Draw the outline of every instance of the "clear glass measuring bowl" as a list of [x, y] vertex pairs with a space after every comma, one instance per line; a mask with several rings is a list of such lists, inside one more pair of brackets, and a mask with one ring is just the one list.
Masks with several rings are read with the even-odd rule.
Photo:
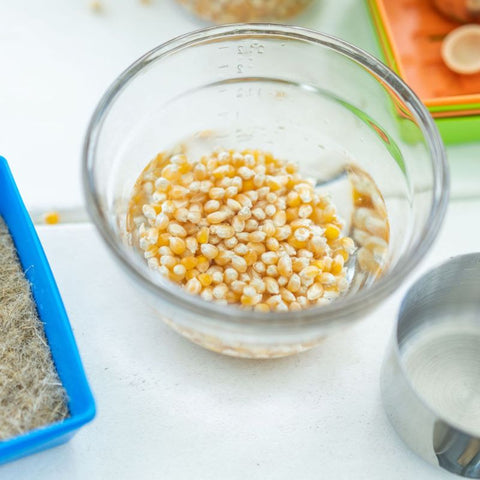
[[[390, 70], [372, 56], [341, 40], [298, 27], [261, 24], [220, 26], [197, 31], [169, 41], [146, 54], [120, 75], [100, 101], [88, 128], [83, 153], [83, 170], [86, 199], [90, 214], [112, 253], [145, 295], [145, 301], [153, 301], [163, 319], [183, 335], [207, 348], [229, 355], [262, 358], [289, 355], [312, 347], [331, 331], [347, 325], [359, 318], [395, 290], [423, 257], [436, 236], [443, 219], [448, 199], [448, 170], [442, 142], [430, 115], [410, 89]], [[296, 312], [266, 313], [241, 310], [233, 306], [221, 306], [192, 295], [148, 269], [145, 261], [130, 243], [126, 230], [126, 214], [133, 185], [144, 167], [159, 152], [170, 148], [182, 142], [193, 156], [208, 151], [215, 145], [237, 149], [255, 148], [269, 151], [279, 157], [298, 162], [301, 172], [315, 180], [319, 189], [327, 189], [345, 222], [345, 232], [355, 237], [359, 249], [349, 262], [350, 289], [345, 295], [328, 305]], [[379, 249], [370, 216], [384, 221], [388, 228], [386, 249]]]

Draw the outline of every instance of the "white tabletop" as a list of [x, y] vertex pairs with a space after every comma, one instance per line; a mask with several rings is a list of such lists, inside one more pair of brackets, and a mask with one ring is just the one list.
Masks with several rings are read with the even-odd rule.
[[[272, 361], [247, 361], [222, 357], [189, 343], [163, 324], [114, 263], [90, 223], [39, 227], [39, 232], [65, 302], [98, 406], [98, 417], [66, 445], [0, 467], [0, 479], [193, 479], [321, 479], [455, 479], [452, 475], [435, 470], [408, 451], [388, 424], [381, 407], [378, 382], [380, 366], [402, 293], [412, 280], [375, 312], [346, 332], [329, 338], [316, 349], [298, 356]], [[80, 186], [79, 161], [85, 127], [97, 100], [116, 75], [141, 54], [171, 37], [202, 26], [168, 0], [154, 0], [147, 7], [134, 0], [104, 0], [104, 12], [95, 15], [88, 7], [88, 1], [23, 0], [15, 2], [0, 2], [0, 63], [0, 154], [7, 157], [28, 207], [35, 212], [50, 209], [80, 208], [83, 203]], [[453, 198], [444, 228], [433, 250], [413, 276], [454, 254], [478, 250], [480, 197], [480, 143], [448, 148], [453, 176]], [[378, 55], [362, 0], [320, 0], [313, 12], [296, 23], [338, 35]]]

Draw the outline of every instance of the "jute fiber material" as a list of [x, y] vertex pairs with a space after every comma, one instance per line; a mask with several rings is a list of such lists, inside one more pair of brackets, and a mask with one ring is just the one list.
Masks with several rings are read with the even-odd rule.
[[12, 239], [2, 218], [0, 216], [0, 441], [64, 419], [68, 416], [68, 411], [65, 392], [57, 374], [31, 292], [29, 283], [26, 279], [18, 259]]

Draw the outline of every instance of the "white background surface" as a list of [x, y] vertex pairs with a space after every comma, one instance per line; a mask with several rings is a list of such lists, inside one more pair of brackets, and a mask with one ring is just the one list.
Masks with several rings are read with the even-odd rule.
[[[144, 303], [109, 257], [91, 224], [38, 228], [66, 305], [98, 406], [98, 418], [64, 446], [0, 467], [0, 479], [246, 479], [451, 479], [455, 476], [434, 470], [409, 452], [390, 427], [381, 408], [378, 383], [379, 369], [403, 290], [411, 281], [375, 313], [345, 333], [327, 339], [320, 347], [299, 356], [264, 362], [230, 359], [205, 351], [171, 332]], [[203, 26], [174, 5], [171, 0], [155, 0], [147, 7], [134, 0], [104, 1], [105, 9], [102, 14], [92, 14], [87, 2], [55, 0], [0, 2], [0, 63], [0, 153], [8, 159], [26, 203], [32, 211], [79, 206], [83, 203], [80, 186], [79, 164], [81, 144], [88, 119], [98, 99], [115, 77], [141, 54], [173, 36]], [[433, 251], [414, 275], [451, 255], [478, 250], [480, 235], [480, 144], [448, 148], [453, 174], [453, 199], [443, 231]], [[362, 0], [322, 0], [296, 23], [337, 35], [378, 54]]]

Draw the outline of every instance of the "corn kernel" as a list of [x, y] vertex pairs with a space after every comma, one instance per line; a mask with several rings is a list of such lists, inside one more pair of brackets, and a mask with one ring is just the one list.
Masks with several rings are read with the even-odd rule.
[[278, 277], [278, 269], [276, 265], [268, 265], [266, 269], [266, 274], [269, 276], [274, 277]]
[[240, 301], [242, 305], [247, 306], [253, 306], [257, 304], [262, 300], [262, 294], [258, 294], [253, 296], [242, 295]]
[[213, 293], [214, 298], [219, 299], [225, 299], [228, 291], [228, 287], [224, 284], [214, 286]]
[[203, 287], [207, 287], [212, 284], [212, 282], [213, 280], [211, 275], [207, 273], [202, 273], [197, 277]]
[[268, 237], [266, 241], [266, 245], [269, 250], [276, 252], [279, 250], [280, 246], [280, 245], [277, 239], [272, 237]]
[[319, 276], [320, 272], [318, 268], [312, 265], [310, 265], [301, 270], [299, 274], [301, 278], [315, 278], [318, 274]]
[[254, 309], [255, 311], [264, 312], [269, 312], [270, 310], [270, 306], [265, 303], [260, 303], [256, 305], [255, 305]]
[[290, 303], [289, 307], [290, 311], [297, 311], [302, 310], [302, 306], [296, 301], [291, 303]]
[[185, 241], [178, 237], [171, 237], [169, 242], [171, 251], [177, 255], [182, 255], [185, 251], [186, 250]]
[[231, 260], [232, 267], [239, 272], [242, 273], [246, 272], [248, 266], [246, 260], [238, 255], [234, 255]]
[[285, 225], [286, 221], [286, 215], [285, 211], [277, 211], [273, 217], [273, 222], [276, 227], [281, 227]]
[[201, 245], [200, 249], [203, 255], [208, 259], [213, 259], [217, 256], [219, 252], [218, 248], [213, 245], [209, 243], [205, 243]]
[[167, 164], [162, 170], [161, 175], [167, 180], [171, 182], [179, 179], [181, 175], [181, 174], [177, 165], [173, 164]]
[[255, 186], [252, 178], [248, 180], [244, 180], [243, 183], [242, 187], [242, 191], [245, 192], [249, 191], [255, 188]]
[[208, 259], [205, 256], [201, 255], [197, 257], [198, 262], [196, 267], [199, 272], [204, 273], [209, 267], [210, 263]]
[[339, 254], [338, 256], [337, 254], [333, 260], [332, 265], [330, 271], [331, 274], [336, 275], [334, 276], [339, 275], [342, 271], [344, 264], [344, 260], [343, 256]]
[[176, 200], [185, 198], [188, 195], [189, 191], [188, 189], [179, 185], [175, 185], [170, 189], [170, 194], [171, 198]]
[[44, 222], [49, 225], [53, 225], [58, 224], [60, 220], [60, 216], [58, 212], [52, 211], [54, 212], [47, 212], [44, 216]]
[[275, 238], [280, 241], [288, 239], [290, 237], [292, 230], [290, 226], [289, 225], [286, 225], [279, 227], [276, 229]]
[[169, 244], [170, 234], [166, 233], [162, 234], [160, 234], [157, 241], [157, 244], [159, 247], [168, 245]]
[[329, 286], [333, 285], [336, 283], [336, 279], [334, 275], [332, 273], [324, 272], [317, 277], [322, 285]]
[[256, 251], [252, 249], [253, 250], [250, 250], [245, 254], [244, 259], [248, 266], [250, 266], [254, 264], [257, 261], [258, 255]]
[[292, 237], [288, 239], [288, 242], [293, 248], [298, 249], [305, 248], [307, 245], [307, 241], [301, 241], [294, 237]]
[[211, 213], [206, 217], [208, 222], [211, 224], [217, 224], [221, 223], [227, 219], [228, 215], [228, 213], [224, 211], [217, 211], [212, 213]]
[[325, 229], [325, 237], [330, 241], [335, 240], [339, 237], [340, 233], [339, 229], [336, 225], [332, 224], [328, 224]]
[[226, 283], [231, 283], [236, 280], [238, 279], [239, 273], [234, 268], [228, 267], [230, 268], [226, 268], [224, 274], [224, 279]]
[[307, 299], [311, 301], [319, 299], [322, 295], [323, 295], [324, 291], [322, 284], [317, 282], [310, 286], [307, 292]]
[[278, 294], [279, 292], [279, 286], [277, 282], [274, 278], [270, 277], [264, 277], [263, 279], [265, 286], [266, 291], [271, 294]]
[[300, 289], [301, 285], [301, 280], [298, 274], [292, 274], [288, 282], [287, 286], [288, 290], [289, 290], [294, 293], [296, 292]]
[[249, 237], [248, 237], [250, 242], [262, 242], [264, 241], [266, 237], [266, 233], [263, 231], [258, 230], [250, 233], [249, 232]]
[[276, 228], [272, 220], [268, 220], [266, 221], [265, 221], [261, 228], [262, 228], [262, 231], [264, 231], [268, 237], [272, 237], [276, 232]]
[[176, 276], [181, 278], [182, 280], [186, 273], [186, 269], [182, 264], [178, 264], [173, 267], [173, 272]]
[[224, 239], [228, 239], [234, 236], [235, 235], [235, 231], [233, 227], [229, 225], [225, 225], [223, 224], [218, 226], [216, 230], [216, 234], [219, 238]]
[[186, 237], [187, 233], [184, 227], [183, 228], [180, 224], [173, 222], [172, 222], [168, 225], [167, 230], [169, 234], [179, 237]]
[[202, 286], [200, 282], [197, 278], [191, 278], [186, 284], [186, 288], [188, 292], [194, 294], [198, 294], [201, 292]]
[[287, 276], [291, 275], [293, 271], [292, 266], [292, 262], [291, 258], [287, 255], [283, 255], [279, 260], [277, 265], [278, 267], [278, 271], [280, 275]]
[[202, 227], [198, 233], [197, 234], [196, 241], [197, 239], [198, 243], [203, 244], [207, 243], [209, 239], [209, 229], [206, 227]]
[[187, 270], [190, 270], [196, 267], [198, 263], [198, 259], [196, 257], [192, 256], [188, 256], [181, 259], [181, 264], [184, 265]]

